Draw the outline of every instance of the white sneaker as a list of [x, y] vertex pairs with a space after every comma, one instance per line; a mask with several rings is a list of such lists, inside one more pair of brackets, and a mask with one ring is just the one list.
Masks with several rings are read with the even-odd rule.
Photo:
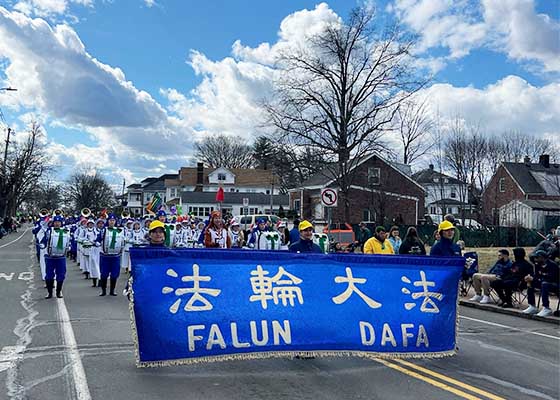
[[536, 315], [540, 317], [545, 317], [549, 316], [553, 314], [553, 311], [549, 308], [545, 307]]
[[470, 301], [479, 302], [482, 298], [482, 296], [480, 295], [477, 295], [473, 296], [473, 297], [468, 300]]
[[538, 311], [538, 309], [534, 306], [533, 305], [529, 305], [529, 307], [522, 311], [522, 313], [527, 314], [536, 314]]
[[486, 304], [493, 303], [492, 299], [488, 296], [484, 295], [480, 301], [481, 304]]

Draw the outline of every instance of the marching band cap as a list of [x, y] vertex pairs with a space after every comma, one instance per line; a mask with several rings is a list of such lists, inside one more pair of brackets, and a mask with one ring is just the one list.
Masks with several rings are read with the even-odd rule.
[[313, 228], [313, 226], [309, 221], [305, 220], [299, 223], [298, 230], [301, 231], [305, 230], [309, 228]]
[[439, 224], [438, 229], [438, 231], [443, 231], [447, 230], [455, 228], [454, 227], [454, 225], [450, 222], [446, 220]]
[[108, 214], [107, 220], [111, 220], [112, 219], [116, 220], [117, 219], [114, 213], [109, 213], [111, 214]]
[[239, 226], [240, 224], [238, 220], [235, 217], [230, 220], [230, 225], [233, 226]]
[[266, 219], [264, 218], [258, 218], [256, 222], [258, 224], [262, 223], [266, 223]]
[[163, 216], [167, 216], [166, 212], [163, 210], [159, 210], [157, 213], [157, 217]]
[[154, 220], [156, 221], [152, 221], [149, 226], [149, 231], [151, 231], [158, 228], [161, 228], [165, 230], [165, 224], [158, 220]]
[[61, 215], [57, 215], [53, 218], [53, 222], [59, 221], [59, 222], [63, 223], [64, 219]]

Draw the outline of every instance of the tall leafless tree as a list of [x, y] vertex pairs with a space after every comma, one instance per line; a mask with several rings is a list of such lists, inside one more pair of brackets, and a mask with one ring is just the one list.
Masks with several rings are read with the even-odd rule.
[[405, 164], [412, 164], [431, 150], [434, 144], [429, 139], [430, 132], [433, 127], [433, 121], [428, 111], [427, 98], [420, 102], [410, 99], [401, 103], [397, 110], [395, 117], [395, 128], [399, 134], [402, 147], [402, 162]]
[[207, 167], [214, 168], [222, 167], [229, 168], [249, 168], [253, 166], [254, 162], [252, 147], [242, 140], [223, 135], [206, 137], [202, 142], [195, 144], [195, 156], [197, 160], [204, 163]]
[[108, 209], [112, 208], [116, 205], [115, 194], [105, 178], [97, 172], [89, 173], [84, 170], [76, 172], [68, 178], [64, 188], [65, 199], [76, 212], [86, 207], [95, 212], [98, 212], [106, 208]]
[[426, 79], [419, 77], [411, 62], [410, 50], [414, 41], [393, 27], [383, 31], [371, 9], [357, 8], [352, 11], [347, 21], [339, 21], [327, 25], [323, 32], [309, 38], [306, 46], [284, 52], [278, 59], [279, 77], [275, 83], [276, 94], [266, 106], [271, 122], [278, 130], [287, 143], [309, 147], [321, 152], [330, 161], [322, 173], [335, 181], [340, 190], [346, 220], [350, 220], [350, 204], [349, 193], [353, 178], [352, 170], [366, 155], [386, 147], [382, 136], [389, 130], [398, 106], [426, 83]]
[[47, 155], [42, 139], [44, 134], [39, 124], [33, 122], [27, 132], [21, 134], [26, 136], [24, 140], [13, 140], [6, 144], [6, 156], [3, 161], [2, 170], [2, 175], [0, 181], [0, 215], [4, 216], [11, 215], [15, 215], [18, 206], [30, 197], [32, 191], [43, 174], [48, 170]]

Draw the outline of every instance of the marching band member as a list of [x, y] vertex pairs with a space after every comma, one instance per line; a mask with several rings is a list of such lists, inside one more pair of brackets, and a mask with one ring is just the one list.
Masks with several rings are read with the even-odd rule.
[[122, 229], [115, 227], [116, 222], [116, 218], [114, 214], [109, 214], [106, 227], [102, 229], [97, 238], [96, 245], [101, 247], [100, 260], [100, 276], [99, 285], [102, 290], [99, 296], [106, 296], [107, 280], [110, 277], [110, 296], [117, 296], [115, 291], [117, 280], [120, 274], [120, 262], [121, 254], [124, 244], [124, 238]]
[[44, 256], [45, 256], [45, 251], [44, 247], [39, 246], [44, 240], [46, 234], [49, 228], [48, 223], [48, 218], [45, 216], [40, 219], [36, 226], [32, 231], [35, 236], [36, 242], [37, 256], [40, 266], [41, 272], [41, 276], [42, 280], [45, 280], [46, 268]]
[[53, 219], [53, 226], [47, 232], [43, 239], [42, 248], [45, 248], [45, 263], [46, 267], [45, 280], [48, 293], [45, 298], [49, 299], [53, 297], [54, 282], [56, 278], [56, 298], [62, 298], [62, 288], [66, 273], [66, 252], [69, 246], [69, 242], [70, 238], [68, 229], [62, 227], [63, 219], [61, 215], [56, 215]]
[[279, 220], [276, 225], [277, 230], [280, 236], [280, 249], [283, 250], [288, 250], [289, 234], [289, 230], [288, 230], [285, 222], [281, 220]]
[[257, 226], [253, 228], [249, 236], [248, 247], [253, 248], [259, 250], [267, 250], [269, 247], [269, 241], [267, 238], [266, 234], [269, 230], [267, 225], [267, 221], [263, 218], [259, 218], [256, 222], [257, 222]]
[[204, 244], [200, 242], [201, 235], [203, 238], [203, 233], [206, 227], [205, 223], [201, 221], [196, 225], [196, 228], [192, 233], [191, 239], [193, 243], [193, 247], [204, 246]]
[[226, 249], [231, 247], [231, 243], [230, 238], [228, 234], [223, 225], [223, 220], [220, 211], [213, 211], [211, 214], [210, 221], [206, 230], [204, 234], [204, 246], [208, 248], [219, 248]]
[[124, 241], [124, 245], [123, 252], [121, 258], [121, 268], [126, 271], [129, 271], [130, 267], [130, 255], [129, 251], [132, 244], [128, 239], [131, 235], [132, 231], [133, 219], [128, 219], [124, 225], [123, 232]]
[[145, 234], [143, 230], [139, 221], [134, 221], [133, 226], [128, 238], [128, 240], [132, 247], [139, 247], [147, 244], [147, 242], [145, 238]]
[[174, 239], [173, 243], [173, 247], [181, 248], [185, 248], [189, 246], [188, 245], [189, 232], [184, 228], [183, 227], [182, 223], [177, 223], [175, 229]]
[[70, 237], [70, 259], [73, 261], [77, 261], [77, 246], [76, 233], [78, 226], [79, 225], [74, 221], [69, 225]]
[[83, 243], [82, 245], [83, 239], [86, 233], [88, 220], [87, 218], [82, 218], [79, 222], [78, 226], [75, 233], [75, 236], [77, 244], [77, 264], [80, 268], [80, 270], [83, 270], [84, 260]]
[[172, 224], [168, 224], [166, 223], [167, 217], [167, 213], [163, 210], [159, 210], [157, 213], [157, 220], [165, 224], [165, 235], [166, 237], [165, 242], [165, 246], [168, 247], [172, 247], [172, 246], [174, 242], [174, 234], [175, 226]]
[[[96, 244], [90, 248], [89, 265], [89, 274], [92, 279], [92, 287], [97, 287], [100, 276], [100, 248]], [[104, 228], [105, 224], [105, 220], [101, 218], [96, 220], [96, 224], [93, 230], [93, 237], [92, 242], [96, 243], [99, 234]]]
[[244, 243], [244, 236], [243, 232], [240, 228], [240, 225], [236, 218], [232, 218], [230, 222], [230, 227], [228, 233], [230, 240], [231, 244], [231, 248], [242, 248]]
[[86, 227], [79, 239], [81, 244], [82, 262], [80, 267], [84, 272], [87, 278], [91, 270], [92, 257], [92, 252], [94, 252], [94, 244], [96, 239], [97, 233], [94, 226], [94, 221], [90, 219], [86, 221]]

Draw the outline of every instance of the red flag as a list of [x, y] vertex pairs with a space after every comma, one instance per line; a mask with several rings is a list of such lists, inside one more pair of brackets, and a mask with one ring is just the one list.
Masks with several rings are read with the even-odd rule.
[[224, 201], [224, 191], [222, 187], [219, 187], [218, 192], [217, 190], [215, 201], [221, 203]]

